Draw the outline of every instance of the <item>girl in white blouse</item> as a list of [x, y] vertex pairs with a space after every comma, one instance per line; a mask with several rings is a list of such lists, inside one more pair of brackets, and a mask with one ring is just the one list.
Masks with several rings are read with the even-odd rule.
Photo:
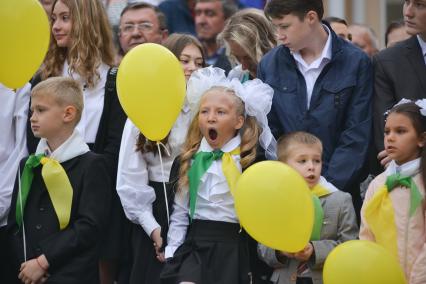
[[[153, 284], [159, 283], [159, 276], [163, 265], [156, 255], [155, 247], [159, 252], [163, 246], [163, 240], [167, 236], [168, 226], [168, 219], [163, 187], [163, 182], [169, 181], [169, 175], [174, 159], [180, 153], [190, 122], [189, 106], [185, 103], [179, 116], [169, 134], [162, 142], [168, 150], [162, 150], [162, 158], [164, 169], [163, 175], [156, 143], [148, 140], [131, 121], [127, 120], [122, 137], [117, 178], [117, 190], [127, 218], [132, 222], [130, 245], [130, 276], [124, 283]], [[164, 46], [171, 50], [180, 61], [187, 80], [192, 72], [204, 66], [204, 59], [202, 46], [194, 36], [181, 34], [173, 34], [164, 42]], [[167, 183], [167, 189], [170, 206], [173, 200], [173, 192]]]
[[194, 72], [188, 83], [187, 97], [192, 111], [195, 112], [180, 159], [179, 184], [175, 200], [168, 237], [168, 242], [165, 252], [166, 264], [161, 275], [162, 283], [251, 283], [251, 269], [249, 264], [248, 239], [246, 233], [242, 231], [234, 207], [233, 191], [235, 183], [242, 170], [254, 162], [260, 135], [260, 145], [265, 149], [274, 149], [274, 140], [267, 124], [266, 117], [271, 105], [273, 90], [259, 80], [248, 81], [243, 85], [236, 79], [230, 81], [225, 78], [224, 71], [218, 68], [208, 67]]

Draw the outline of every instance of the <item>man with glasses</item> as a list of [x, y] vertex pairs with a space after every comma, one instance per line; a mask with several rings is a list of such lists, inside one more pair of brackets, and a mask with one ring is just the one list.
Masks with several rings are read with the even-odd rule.
[[119, 30], [119, 39], [121, 50], [121, 55], [125, 55], [129, 50], [138, 45], [147, 42], [160, 44], [167, 38], [168, 34], [166, 23], [166, 19], [163, 13], [156, 7], [147, 3], [141, 2], [130, 4], [124, 8], [121, 14]]

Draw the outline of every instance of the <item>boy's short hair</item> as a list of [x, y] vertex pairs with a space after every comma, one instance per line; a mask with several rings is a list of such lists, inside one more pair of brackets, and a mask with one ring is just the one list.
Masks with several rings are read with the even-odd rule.
[[265, 14], [269, 19], [273, 18], [277, 19], [287, 15], [292, 14], [299, 17], [302, 21], [307, 12], [311, 11], [315, 11], [317, 14], [320, 21], [323, 16], [324, 12], [323, 1], [321, 0], [270, 0], [266, 5], [264, 10]]
[[83, 98], [83, 92], [81, 87], [79, 83], [75, 80], [70, 78], [60, 77], [52, 77], [43, 81], [38, 84], [32, 89], [31, 96], [33, 97], [41, 95], [42, 96], [48, 96], [54, 98], [57, 103], [62, 106], [69, 105], [73, 105], [76, 109], [76, 117], [75, 124], [77, 124], [80, 120], [84, 105]]
[[320, 139], [314, 135], [306, 132], [298, 131], [300, 132], [294, 132], [286, 134], [280, 137], [277, 143], [277, 155], [279, 161], [286, 161], [290, 155], [289, 150], [290, 147], [295, 144], [314, 145], [319, 145], [322, 152], [322, 143]]

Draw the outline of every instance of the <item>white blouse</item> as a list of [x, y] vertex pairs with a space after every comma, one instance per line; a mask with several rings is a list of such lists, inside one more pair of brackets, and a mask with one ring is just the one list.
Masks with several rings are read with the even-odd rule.
[[0, 200], [0, 227], [6, 225], [15, 180], [20, 160], [27, 155], [26, 140], [26, 126], [31, 86], [28, 82], [24, 87], [18, 89], [16, 93], [12, 90], [0, 84], [0, 104], [1, 108], [0, 115]]
[[81, 79], [80, 75], [74, 73], [70, 74], [69, 71], [69, 66], [66, 60], [63, 69], [62, 76], [66, 77], [70, 77], [81, 83], [83, 94], [84, 106], [80, 122], [77, 124], [76, 128], [84, 139], [86, 143], [93, 143], [95, 142], [102, 114], [104, 105], [105, 87], [108, 71], [110, 67], [106, 64], [102, 64], [98, 67], [98, 71], [100, 76], [99, 80], [93, 88], [88, 88], [86, 82]]
[[[239, 221], [234, 208], [234, 200], [229, 188], [226, 178], [222, 172], [222, 160], [215, 160], [205, 174], [202, 176], [197, 194], [197, 200], [193, 219], [218, 221], [238, 223]], [[170, 222], [170, 226], [168, 234], [168, 244], [165, 250], [165, 258], [173, 257], [175, 250], [184, 242], [189, 223], [188, 219], [189, 211], [189, 190], [186, 188], [176, 194], [175, 198], [174, 209]], [[241, 140], [239, 135], [232, 139], [221, 148], [222, 152], [230, 152], [240, 146]], [[210, 152], [214, 150], [203, 137], [198, 152]], [[233, 159], [241, 172], [240, 155], [232, 155]]]
[[170, 170], [174, 160], [180, 153], [183, 144], [185, 140], [191, 117], [189, 109], [186, 105], [182, 110], [170, 133], [166, 147], [170, 153], [170, 157], [166, 154], [162, 156], [164, 171], [164, 176], [162, 173], [158, 151], [141, 154], [140, 152], [136, 152], [136, 144], [140, 130], [128, 119], [125, 125], [122, 137], [120, 149], [117, 176], [117, 191], [127, 218], [134, 223], [141, 225], [144, 231], [150, 236], [153, 230], [160, 227], [153, 215], [152, 210], [152, 204], [155, 200], [155, 192], [153, 188], [147, 184], [149, 181], [162, 182], [168, 182]]

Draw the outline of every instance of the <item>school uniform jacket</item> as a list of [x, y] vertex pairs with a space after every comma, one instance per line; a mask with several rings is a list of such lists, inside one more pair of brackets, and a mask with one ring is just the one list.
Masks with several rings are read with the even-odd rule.
[[[27, 260], [45, 254], [50, 266], [48, 270], [50, 276], [47, 283], [75, 284], [80, 283], [98, 283], [98, 260], [100, 232], [107, 222], [111, 195], [105, 188], [110, 186], [110, 177], [101, 156], [90, 152], [81, 155], [61, 163], [69, 179], [73, 189], [73, 198], [69, 225], [63, 230], [59, 230], [59, 223], [41, 174], [41, 167], [35, 168], [33, 181], [24, 211], [24, 218], [27, 252]], [[15, 271], [13, 272], [17, 277], [20, 265], [24, 260], [22, 230], [18, 228], [16, 221], [16, 203], [18, 192], [18, 182], [16, 182], [13, 194], [7, 229], [9, 254], [13, 261]], [[23, 159], [20, 166], [22, 172], [26, 159]]]
[[[355, 212], [352, 203], [351, 196], [347, 193], [340, 191], [335, 192], [320, 198], [321, 203], [324, 213], [324, 217], [319, 241], [311, 241], [314, 248], [314, 256], [308, 262], [308, 267], [310, 268], [313, 284], [322, 284], [322, 271], [325, 260], [329, 253], [338, 245], [343, 242], [356, 239], [358, 235], [358, 229]], [[263, 245], [259, 244], [258, 249], [258, 254], [267, 264], [275, 269], [270, 280], [275, 284], [287, 284], [296, 283], [297, 268], [299, 264], [298, 260], [286, 258], [284, 263], [280, 262], [276, 256], [276, 251]]]

